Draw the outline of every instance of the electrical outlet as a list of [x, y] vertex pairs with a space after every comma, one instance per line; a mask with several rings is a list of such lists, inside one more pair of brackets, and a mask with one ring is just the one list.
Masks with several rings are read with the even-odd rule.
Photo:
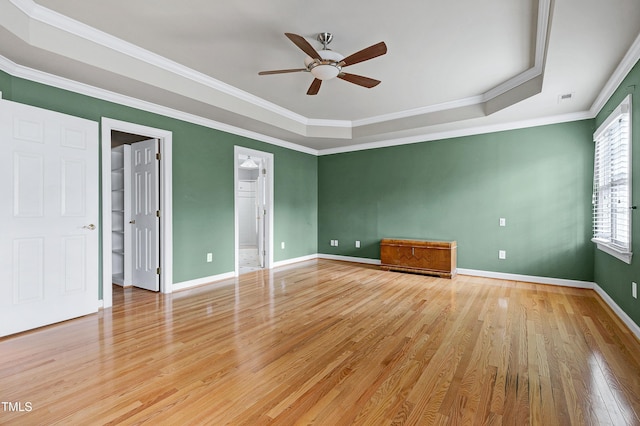
[[334, 240], [335, 241], [335, 245], [337, 248], [338, 244], [338, 240]]
[[506, 251], [504, 250], [499, 250], [499, 259], [506, 259]]
[[636, 282], [632, 282], [632, 294], [633, 298], [637, 299], [637, 284]]
[[356, 240], [355, 242], [355, 246], [356, 248], [360, 248], [361, 245], [359, 244], [361, 244], [359, 240]]
[[206, 260], [208, 262], [212, 262], [213, 258], [213, 254], [211, 253], [207, 253]]

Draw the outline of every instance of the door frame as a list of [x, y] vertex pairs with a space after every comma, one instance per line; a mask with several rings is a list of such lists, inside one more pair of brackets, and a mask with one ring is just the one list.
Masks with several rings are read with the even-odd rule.
[[103, 117], [101, 121], [101, 140], [102, 148], [101, 152], [102, 180], [102, 274], [103, 308], [112, 307], [112, 288], [111, 284], [112, 260], [111, 253], [112, 249], [111, 230], [111, 171], [111, 131], [115, 130], [139, 135], [159, 140], [161, 157], [160, 162], [160, 240], [159, 238], [161, 272], [160, 277], [160, 293], [172, 293], [173, 263], [172, 212], [172, 132], [165, 130]]
[[238, 207], [239, 203], [238, 197], [239, 181], [238, 171], [240, 164], [239, 155], [246, 155], [264, 159], [266, 171], [266, 186], [268, 207], [267, 205], [266, 238], [265, 246], [267, 252], [265, 258], [265, 265], [264, 269], [271, 269], [273, 264], [273, 250], [274, 246], [273, 241], [274, 217], [273, 213], [274, 209], [274, 154], [235, 145], [234, 148], [234, 237], [235, 244], [234, 271], [235, 276], [239, 276], [239, 252], [240, 248], [239, 239], [239, 211]]

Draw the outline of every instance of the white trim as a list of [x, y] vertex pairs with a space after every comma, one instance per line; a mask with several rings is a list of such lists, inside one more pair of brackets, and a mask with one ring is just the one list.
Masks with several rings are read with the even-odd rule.
[[608, 116], [600, 125], [594, 133], [593, 136], [594, 141], [601, 137], [603, 132], [605, 132], [610, 125], [619, 119], [622, 114], [627, 114], [631, 111], [632, 105], [632, 95], [628, 94], [620, 103], [615, 109], [610, 112]]
[[[593, 289], [595, 284], [591, 282], [575, 280], [544, 277], [516, 274], [469, 269], [461, 268], [457, 268], [458, 275], [467, 275], [481, 277], [501, 279], [506, 280], [527, 282], [541, 284], [588, 289]], [[380, 265], [381, 261], [378, 259], [364, 258], [338, 255], [318, 253], [317, 258], [322, 259], [343, 261], [357, 263], [376, 265]], [[313, 256], [308, 256], [301, 260], [308, 260], [313, 259]], [[299, 260], [294, 260], [288, 263], [293, 263]]]
[[614, 248], [603, 242], [600, 242], [596, 239], [590, 240], [595, 243], [597, 248], [602, 251], [628, 264], [631, 264], [632, 254], [631, 252], [623, 252], [619, 251]]
[[116, 130], [156, 138], [160, 141], [161, 158], [160, 163], [160, 208], [161, 212], [160, 221], [160, 264], [161, 268], [160, 283], [160, 292], [165, 293], [172, 293], [173, 268], [172, 191], [172, 132], [141, 125], [103, 117], [101, 123], [102, 165], [102, 226], [103, 234], [102, 238], [103, 298], [104, 308], [112, 307], [111, 272], [112, 268], [111, 247], [111, 131]]
[[272, 268], [277, 268], [305, 261], [314, 260], [319, 258], [319, 254], [313, 254], [311, 255], [303, 256], [295, 258], [286, 259], [281, 261], [274, 262], [272, 266]]
[[473, 105], [477, 105], [485, 102], [485, 95], [476, 95], [478, 96], [469, 97], [441, 103], [419, 107], [413, 109], [401, 111], [355, 120], [352, 123], [353, 127], [357, 127], [380, 123], [395, 120], [413, 117], [420, 115], [427, 114], [459, 108]]
[[640, 339], [640, 326], [634, 322], [600, 286], [595, 282], [593, 289], [614, 312], [619, 318], [630, 330], [636, 337], [636, 338]]
[[365, 143], [319, 150], [317, 155], [319, 156], [373, 149], [412, 144], [433, 141], [438, 141], [453, 138], [478, 135], [483, 134], [522, 129], [582, 120], [594, 118], [589, 111], [571, 113], [505, 123], [501, 123], [440, 132], [424, 134], [395, 139], [388, 139], [375, 142]]
[[215, 284], [219, 281], [231, 279], [235, 277], [235, 272], [226, 272], [228, 273], [217, 274], [217, 275], [190, 280], [177, 283], [174, 283], [172, 287], [174, 292], [183, 290], [199, 286], [210, 284]]
[[504, 280], [526, 282], [540, 284], [568, 287], [587, 289], [593, 289], [595, 284], [593, 282], [545, 277], [534, 276], [517, 274], [487, 271], [461, 268], [457, 268], [457, 273], [460, 275], [467, 275], [481, 277], [500, 279]]
[[19, 65], [0, 55], [0, 69], [15, 77], [24, 79], [106, 101], [175, 119], [236, 135], [245, 137], [300, 152], [317, 155], [318, 151], [314, 149], [294, 143], [230, 125], [171, 108], [163, 106], [85, 84], [44, 72]]
[[[537, 21], [534, 44], [534, 63], [532, 67], [480, 95], [441, 104], [428, 106], [387, 115], [383, 115], [358, 121], [313, 119], [305, 117], [248, 93], [142, 48], [39, 5], [31, 0], [11, 0], [12, 4], [29, 18], [34, 25], [48, 25], [59, 30], [149, 65], [163, 69], [173, 74], [260, 108], [306, 127], [305, 131], [300, 132], [301, 135], [318, 135], [323, 132], [323, 128], [328, 131], [338, 128], [353, 128], [364, 123], [375, 123], [392, 119], [411, 117], [431, 112], [441, 111], [467, 105], [482, 104], [515, 88], [543, 74], [551, 12], [551, 0], [540, 0], [538, 4]], [[285, 142], [296, 147], [287, 146], [289, 148], [306, 152], [308, 148]], [[263, 140], [258, 135], [257, 140]]]
[[[610, 113], [593, 134], [594, 146], [597, 151], [599, 142], [608, 145], [610, 141], [604, 134], [612, 124], [617, 123], [621, 116], [628, 115], [629, 134], [628, 145], [628, 162], [625, 168], [628, 172], [626, 196], [628, 200], [628, 208], [630, 209], [633, 204], [633, 187], [632, 183], [633, 167], [632, 161], [633, 157], [633, 136], [632, 95], [628, 94], [616, 108]], [[591, 241], [596, 244], [598, 249], [626, 263], [631, 265], [632, 254], [631, 250], [632, 246], [632, 210], [628, 210], [628, 232], [627, 236], [628, 240], [628, 245], [627, 250], [621, 249], [615, 246], [612, 235], [609, 235], [609, 240], [602, 238], [592, 238]], [[603, 155], [601, 159], [596, 151], [595, 156], [596, 156], [594, 170], [594, 198], [597, 187], [595, 189], [596, 171], [596, 167], [601, 160], [607, 163], [611, 160], [610, 155]], [[595, 210], [601, 210], [597, 202], [594, 202], [594, 234], [596, 226], [596, 214]], [[616, 170], [616, 166], [612, 166], [608, 174], [614, 173], [612, 170]], [[617, 148], [617, 140], [613, 145]], [[610, 151], [605, 148], [605, 152]], [[602, 172], [606, 176], [607, 172]]]
[[631, 70], [640, 59], [640, 36], [639, 34], [615, 70], [606, 83], [590, 108], [590, 112], [593, 118], [599, 113], [616, 90], [619, 88], [623, 81]]
[[30, 19], [49, 26], [107, 48], [119, 53], [170, 72], [221, 92], [265, 109], [302, 124], [307, 123], [305, 117], [214, 78], [136, 45], [119, 38], [40, 5], [31, 0], [9, 0]]
[[[317, 133], [319, 129], [310, 132], [309, 127], [315, 127], [310, 119], [299, 114], [213, 78], [134, 44], [128, 42], [40, 5], [31, 0], [10, 0], [12, 4], [28, 18], [31, 26], [46, 25], [112, 51], [160, 69], [250, 104], [307, 127], [303, 134]], [[534, 44], [534, 65], [513, 78], [507, 80], [481, 95], [453, 101], [453, 105], [460, 103], [466, 104], [470, 99], [475, 99], [474, 104], [480, 104], [498, 96], [542, 74], [549, 22], [551, 0], [539, 0], [536, 31], [532, 44]], [[335, 123], [339, 123], [339, 127], [349, 126], [354, 127], [354, 123], [349, 121], [316, 120], [315, 123], [322, 123], [322, 127], [331, 127]], [[406, 119], [421, 113], [419, 109], [392, 114], [388, 117], [399, 116]], [[387, 115], [370, 118], [373, 122], [386, 121]], [[450, 107], [440, 109], [435, 106], [428, 106], [427, 110], [443, 111]], [[25, 41], [35, 47], [46, 48], [26, 39]], [[15, 35], [21, 37], [20, 33]]]
[[327, 254], [321, 254], [318, 254], [318, 258], [322, 259], [333, 260], [344, 261], [356, 263], [370, 264], [377, 265], [381, 264], [380, 260], [378, 259], [364, 258], [347, 256]]
[[245, 155], [264, 159], [266, 163], [265, 167], [267, 171], [266, 183], [268, 194], [267, 229], [267, 240], [265, 243], [267, 253], [265, 261], [265, 269], [271, 269], [273, 264], [274, 240], [274, 177], [275, 171], [274, 154], [235, 145], [234, 148], [234, 158], [233, 162], [234, 166], [234, 270], [237, 277], [240, 273], [239, 262], [239, 251], [240, 249], [239, 236], [238, 183], [239, 185], [238, 172], [240, 164], [239, 155]]
[[[594, 118], [619, 86], [632, 68], [640, 59], [640, 34], [634, 42], [588, 111], [584, 111], [529, 120], [460, 129], [436, 133], [427, 133], [409, 137], [353, 145], [330, 149], [318, 150], [280, 139], [265, 135], [155, 104], [105, 90], [16, 64], [0, 54], [0, 69], [15, 77], [21, 78], [126, 106], [218, 130], [293, 150], [317, 156], [431, 141], [500, 131], [513, 130]], [[308, 118], [306, 124], [327, 123]], [[337, 121], [332, 124], [343, 127], [347, 124], [342, 121]], [[539, 48], [541, 32], [538, 32], [536, 49]], [[367, 119], [355, 123], [365, 123]]]

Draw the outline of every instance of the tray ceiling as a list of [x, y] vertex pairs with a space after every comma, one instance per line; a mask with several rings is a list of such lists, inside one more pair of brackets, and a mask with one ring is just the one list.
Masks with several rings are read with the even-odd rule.
[[[531, 121], [548, 122], [585, 118], [593, 114], [592, 107], [640, 34], [640, 3], [633, 0], [612, 0], [607, 2], [495, 0], [491, 2], [463, 1], [454, 2], [408, 1], [394, 4], [378, 1], [304, 3], [296, 0], [225, 2], [155, 0], [153, 4], [120, 0], [71, 2], [48, 0], [0, 0], [0, 54], [16, 68], [37, 70], [188, 115], [192, 119], [219, 123], [221, 129], [239, 129], [262, 140], [292, 144], [319, 153], [362, 148], [388, 143], [401, 143], [512, 126]], [[257, 76], [259, 71], [303, 67], [304, 54], [284, 36], [284, 31], [302, 35], [318, 50], [321, 46], [314, 36], [325, 30], [334, 34], [330, 48], [346, 55], [383, 40], [388, 46], [388, 54], [347, 68], [348, 72], [382, 80], [380, 85], [369, 90], [338, 79], [324, 82], [318, 96], [305, 95], [313, 77], [308, 73]], [[562, 95], [571, 94], [570, 101], [560, 101]]]

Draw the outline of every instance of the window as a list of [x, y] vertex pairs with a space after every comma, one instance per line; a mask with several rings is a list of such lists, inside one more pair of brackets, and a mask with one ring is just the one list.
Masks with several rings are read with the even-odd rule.
[[627, 263], [631, 262], [631, 132], [631, 95], [629, 95], [609, 116], [594, 134], [595, 148], [593, 202], [593, 240], [599, 249], [604, 251]]

